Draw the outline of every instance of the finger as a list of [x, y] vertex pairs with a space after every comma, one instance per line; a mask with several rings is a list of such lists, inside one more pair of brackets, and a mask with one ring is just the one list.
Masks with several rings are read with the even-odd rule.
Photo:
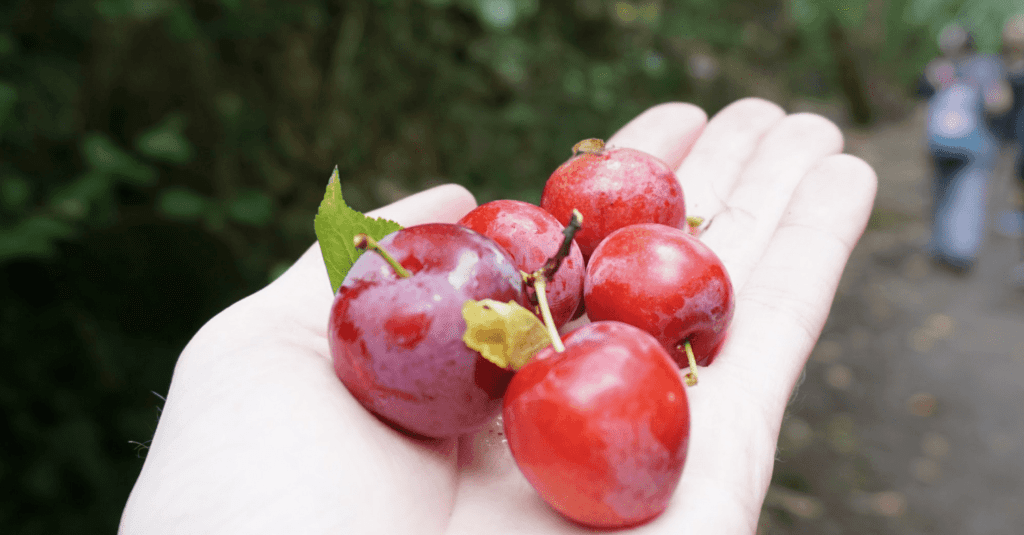
[[843, 145], [842, 134], [836, 125], [824, 118], [813, 114], [793, 114], [778, 122], [763, 138], [726, 199], [724, 209], [713, 216], [702, 238], [722, 259], [738, 292], [742, 288], [767, 246], [799, 182], [822, 158], [839, 153]]
[[682, 163], [677, 172], [685, 194], [688, 215], [710, 218], [724, 209], [725, 201], [739, 178], [744, 167], [754, 154], [756, 148], [770, 128], [785, 117], [785, 112], [776, 104], [756, 98], [748, 98], [732, 103], [713, 116], [695, 143], [692, 150]]
[[[290, 268], [261, 293], [260, 297], [265, 298], [278, 315], [284, 313], [308, 323], [319, 332], [326, 330], [326, 319], [333, 297], [319, 242], [312, 245]], [[472, 194], [461, 185], [447, 184], [416, 193], [393, 203], [367, 213], [367, 216], [389, 218], [405, 227], [428, 222], [443, 222], [454, 223], [477, 205]]]
[[643, 151], [660, 158], [674, 170], [686, 156], [707, 122], [707, 116], [701, 108], [687, 103], [665, 103], [650, 108], [629, 122], [608, 139], [607, 145], [611, 147], [627, 147]]
[[454, 184], [445, 184], [409, 196], [368, 213], [372, 217], [381, 217], [390, 219], [406, 227], [422, 223], [435, 222], [455, 223], [464, 215], [476, 207], [476, 201], [472, 194], [462, 186]]
[[769, 422], [780, 422], [791, 391], [824, 324], [843, 270], [852, 250], [865, 228], [877, 189], [877, 179], [871, 167], [858, 158], [847, 155], [836, 155], [825, 159], [811, 171], [795, 190], [787, 211], [763, 256], [744, 287], [737, 294], [736, 312], [730, 330], [730, 337], [715, 365], [738, 376], [737, 384], [744, 386], [769, 414]]
[[[797, 185], [787, 210], [762, 259], [738, 297], [735, 315], [723, 353], [702, 373], [700, 386], [687, 391], [691, 405], [691, 437], [688, 462], [679, 488], [666, 515], [700, 533], [752, 533], [771, 478], [773, 459], [783, 412], [794, 385], [823, 324], [846, 260], [865, 226], [877, 187], [874, 172], [863, 161], [847, 155], [835, 155], [824, 159]], [[723, 518], [734, 524], [725, 527]]]

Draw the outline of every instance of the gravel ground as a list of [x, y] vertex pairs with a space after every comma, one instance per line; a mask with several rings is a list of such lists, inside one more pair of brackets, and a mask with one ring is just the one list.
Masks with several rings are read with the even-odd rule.
[[[923, 107], [905, 121], [864, 132], [847, 131], [847, 151], [868, 160], [879, 174], [880, 192], [869, 228], [852, 256], [824, 332], [812, 356], [782, 428], [774, 480], [764, 507], [761, 534], [1004, 535], [1024, 532], [1024, 294], [1009, 283], [1009, 273], [1021, 256], [1021, 241], [991, 231], [979, 262], [968, 275], [957, 275], [932, 264], [922, 250], [927, 237], [929, 172], [923, 149]], [[1011, 177], [1013, 148], [1007, 148], [991, 185], [990, 217], [1020, 201]]]

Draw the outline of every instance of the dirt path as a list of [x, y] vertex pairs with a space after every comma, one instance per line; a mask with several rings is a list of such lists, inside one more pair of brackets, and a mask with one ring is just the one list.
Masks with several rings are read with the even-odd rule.
[[[923, 109], [905, 121], [866, 132], [848, 132], [848, 151], [872, 163], [879, 175], [880, 193], [870, 227], [850, 261], [825, 330], [809, 364], [782, 431], [774, 483], [766, 503], [763, 534], [869, 534], [1002, 535], [1024, 532], [1024, 294], [1009, 284], [1007, 275], [1020, 257], [1021, 242], [991, 232], [978, 264], [970, 274], [960, 277], [932, 265], [922, 250], [927, 236], [928, 176], [922, 144]], [[991, 186], [990, 215], [1011, 207], [1017, 195], [1011, 179], [1012, 149], [1007, 149]]]

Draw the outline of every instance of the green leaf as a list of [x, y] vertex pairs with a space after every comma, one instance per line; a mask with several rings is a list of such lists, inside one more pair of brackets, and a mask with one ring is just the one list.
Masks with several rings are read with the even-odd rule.
[[122, 180], [140, 186], [148, 186], [156, 182], [157, 178], [156, 170], [152, 167], [142, 163], [103, 134], [93, 133], [85, 136], [81, 144], [81, 149], [83, 156], [89, 167], [93, 170], [104, 174], [116, 176]]
[[0, 132], [3, 131], [4, 124], [14, 107], [18, 99], [18, 92], [15, 86], [0, 80]]
[[397, 223], [381, 218], [370, 218], [346, 205], [342, 195], [338, 170], [336, 166], [329, 180], [324, 197], [314, 221], [314, 229], [319, 242], [332, 287], [332, 291], [336, 293], [351, 266], [363, 251], [356, 248], [353, 242], [354, 235], [363, 233], [377, 240], [403, 227]]
[[71, 225], [52, 217], [41, 215], [36, 215], [23, 220], [11, 229], [0, 229], [0, 263], [20, 258], [48, 258], [57, 255], [56, 241], [73, 237], [76, 231]]
[[110, 19], [117, 19], [122, 17], [131, 11], [131, 2], [128, 0], [98, 0], [93, 6], [99, 14], [105, 18]]
[[235, 221], [255, 227], [262, 227], [269, 223], [272, 218], [274, 209], [272, 200], [264, 193], [254, 190], [245, 190], [238, 193], [230, 202], [227, 207], [228, 215]]
[[6, 208], [11, 209], [22, 208], [31, 199], [32, 193], [32, 188], [28, 181], [18, 176], [8, 176], [0, 179], [0, 201]]
[[516, 8], [516, 4], [511, 0], [477, 0], [478, 17], [489, 26], [495, 29], [502, 30], [510, 28], [515, 25], [518, 15]]
[[181, 5], [176, 5], [168, 14], [164, 23], [167, 32], [174, 38], [180, 41], [188, 41], [194, 39], [201, 32], [197, 22], [188, 8]]
[[537, 352], [552, 344], [544, 325], [534, 313], [514, 301], [504, 303], [489, 299], [479, 301], [469, 300], [464, 303], [462, 313], [467, 325], [463, 338], [465, 344], [499, 367], [517, 371], [528, 363]]
[[158, 211], [171, 218], [181, 220], [197, 220], [210, 209], [210, 202], [203, 196], [191, 190], [184, 188], [173, 187], [164, 189], [161, 193], [157, 203]]
[[50, 206], [65, 217], [73, 219], [80, 219], [86, 217], [95, 204], [112, 198], [114, 183], [110, 176], [104, 172], [92, 171], [87, 171], [70, 182], [64, 185], [53, 194], [48, 202]]
[[195, 157], [195, 150], [184, 134], [185, 124], [185, 117], [179, 113], [172, 113], [161, 122], [142, 134], [136, 139], [135, 146], [139, 153], [151, 158], [179, 165], [187, 163]]
[[17, 51], [17, 44], [9, 31], [0, 31], [0, 57], [5, 59], [9, 56], [13, 56]]

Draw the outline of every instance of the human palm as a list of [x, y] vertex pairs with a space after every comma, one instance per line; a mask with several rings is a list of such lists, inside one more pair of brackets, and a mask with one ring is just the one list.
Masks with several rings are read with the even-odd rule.
[[[216, 316], [200, 330], [181, 354], [150, 450], [122, 517], [120, 533], [218, 533], [555, 534], [587, 532], [548, 508], [519, 473], [496, 424], [471, 436], [431, 441], [410, 438], [381, 423], [358, 404], [334, 375], [326, 339], [327, 316], [333, 298], [319, 248], [315, 244], [278, 280]], [[710, 219], [702, 238], [723, 260], [732, 278], [738, 300], [728, 339], [716, 361], [700, 371], [700, 385], [690, 388], [691, 438], [684, 474], [666, 513], [631, 533], [709, 533], [720, 535], [753, 533], [772, 472], [776, 440], [787, 401], [824, 322], [843, 267], [866, 222], [875, 193], [875, 174], [864, 162], [842, 153], [842, 135], [832, 123], [811, 114], [788, 115], [765, 100], [745, 99], [726, 108], [709, 122], [699, 108], [677, 103], [653, 107], [608, 139], [610, 145], [635, 147], [659, 156], [676, 169], [686, 195], [688, 213]], [[441, 185], [373, 212], [407, 225], [431, 221], [455, 221], [475, 206], [474, 198], [461, 187]]]

